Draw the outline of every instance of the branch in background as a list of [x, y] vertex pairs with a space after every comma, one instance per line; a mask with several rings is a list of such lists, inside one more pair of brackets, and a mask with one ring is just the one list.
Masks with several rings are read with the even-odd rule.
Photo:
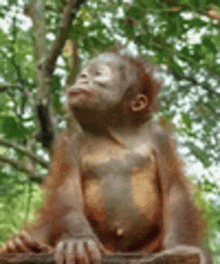
[[[198, 264], [204, 263], [199, 254], [195, 253], [175, 253], [170, 253], [169, 252], [163, 256], [159, 256], [160, 254], [152, 254], [148, 257], [144, 257], [140, 254], [131, 253], [107, 255], [103, 255], [101, 263], [106, 264], [113, 263], [111, 264], [121, 263], [125, 263], [129, 264], [133, 263], [152, 264], [166, 264], [170, 263], [175, 264], [183, 263]], [[0, 261], [1, 264], [5, 264], [12, 263], [16, 264], [31, 263], [39, 264], [43, 263], [48, 264], [55, 264], [54, 258], [52, 254], [44, 253], [24, 253], [16, 254], [12, 253], [6, 254], [1, 254]]]
[[18, 146], [11, 142], [5, 139], [0, 139], [0, 145], [3, 145], [7, 147], [11, 147], [17, 151], [27, 156], [33, 160], [33, 161], [38, 163], [45, 168], [47, 168], [48, 170], [49, 165], [50, 164], [46, 162], [32, 153], [26, 150], [25, 148]]
[[76, 12], [85, 1], [86, 0], [79, 0], [74, 3], [74, 0], [70, 0], [68, 4], [63, 8], [63, 16], [60, 21], [60, 28], [59, 32], [54, 41], [49, 54], [45, 61], [46, 67], [46, 68], [50, 73], [54, 71], [56, 61], [58, 57], [61, 53], [65, 43], [69, 36], [70, 31], [73, 19], [75, 18]]
[[80, 69], [80, 60], [78, 52], [78, 44], [77, 40], [75, 36], [73, 36], [72, 39], [67, 40], [66, 43], [66, 47], [68, 47], [68, 53], [69, 53], [71, 57], [70, 58], [70, 71], [67, 78], [66, 85], [67, 87], [73, 84]]
[[10, 165], [19, 171], [20, 171], [28, 175], [30, 179], [37, 183], [39, 183], [41, 184], [44, 178], [44, 175], [42, 175], [35, 173], [34, 172], [29, 170], [24, 166], [16, 160], [15, 159], [11, 159], [2, 155], [0, 155], [0, 162], [2, 162], [6, 163]]
[[51, 146], [52, 142], [54, 139], [54, 135], [51, 122], [49, 113], [47, 105], [39, 104], [41, 105], [37, 105], [37, 113], [38, 119], [40, 123], [41, 128], [40, 132], [36, 137], [37, 140], [41, 142], [44, 147], [49, 149]]
[[[195, 9], [195, 11], [201, 14], [211, 18], [215, 20], [220, 20], [220, 15], [213, 9], [217, 9], [219, 10], [220, 8], [216, 6], [215, 7], [208, 10], [205, 10]], [[172, 7], [170, 8], [172, 9], [167, 12], [177, 12], [186, 10], [191, 11], [193, 11], [191, 7], [191, 6], [184, 4], [183, 5]]]
[[19, 86], [16, 84], [4, 83], [0, 83], [0, 93], [3, 92], [4, 92], [11, 88], [16, 88]]
[[53, 138], [55, 133], [53, 127], [52, 117], [54, 113], [52, 101], [52, 97], [51, 92], [52, 86], [53, 74], [58, 56], [60, 56], [65, 43], [69, 36], [72, 24], [73, 19], [75, 18], [76, 12], [79, 8], [86, 0], [75, 0], [63, 1], [63, 12], [62, 17], [60, 21], [60, 27], [59, 31], [49, 50], [45, 43], [45, 38], [46, 34], [44, 21], [45, 21], [44, 13], [45, 11], [44, 4], [45, 4], [43, 0], [31, 0], [29, 7], [31, 12], [34, 25], [35, 39], [35, 52], [36, 64], [37, 98], [36, 96], [37, 108], [37, 116], [38, 116], [40, 132], [38, 134], [37, 139], [42, 142], [43, 146], [50, 149]]
[[208, 11], [207, 11], [206, 15], [211, 18], [213, 19], [220, 20], [220, 16], [217, 12], [212, 9]]
[[171, 73], [175, 78], [175, 79], [179, 81], [184, 79], [190, 82], [194, 85], [198, 85], [203, 87], [208, 93], [211, 96], [220, 96], [220, 93], [217, 92], [211, 89], [208, 84], [204, 84], [198, 83], [198, 81], [192, 76], [186, 76], [177, 72], [174, 70], [169, 69], [168, 72], [169, 73]]
[[[86, 0], [77, 0], [75, 4], [75, 9], [78, 10], [79, 10], [80, 6], [86, 2]], [[75, 12], [73, 15], [73, 18], [75, 18]]]

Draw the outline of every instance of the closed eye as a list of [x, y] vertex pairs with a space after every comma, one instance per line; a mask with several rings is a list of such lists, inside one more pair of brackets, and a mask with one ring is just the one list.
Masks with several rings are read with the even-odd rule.
[[103, 74], [101, 72], [97, 72], [96, 71], [95, 76], [101, 76]]
[[86, 78], [88, 76], [86, 74], [82, 73], [78, 76], [81, 78]]
[[95, 84], [96, 82], [99, 86], [104, 87], [105, 87], [105, 84], [101, 83], [103, 82], [95, 81]]

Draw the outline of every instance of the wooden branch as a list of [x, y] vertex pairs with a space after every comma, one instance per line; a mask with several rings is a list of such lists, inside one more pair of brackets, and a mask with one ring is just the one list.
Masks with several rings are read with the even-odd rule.
[[[36, 103], [37, 108], [42, 107], [46, 110], [43, 114], [43, 118], [39, 118], [39, 110], [38, 112], [37, 133], [38, 137], [37, 139], [46, 147], [50, 149], [55, 133], [56, 120], [51, 117], [54, 116], [53, 96], [51, 93], [53, 77], [53, 72], [55, 68], [57, 59], [61, 53], [65, 43], [68, 37], [71, 30], [72, 22], [76, 14], [76, 12], [79, 8], [86, 0], [75, 0], [61, 1], [63, 5], [59, 32], [54, 40], [50, 46], [46, 44], [45, 38], [46, 34], [45, 19], [45, 0], [30, 0], [26, 13], [30, 14], [33, 21], [34, 26], [33, 30], [35, 35], [35, 47], [36, 71], [36, 84], [37, 86]], [[44, 124], [44, 119], [46, 121]]]
[[[200, 259], [199, 254], [184, 254], [186, 255], [169, 254], [152, 259], [150, 258], [141, 259], [142, 255], [128, 254], [116, 254], [118, 255], [107, 256], [103, 256], [102, 264], [126, 263], [127, 264], [158, 264], [200, 264]], [[23, 253], [21, 254], [0, 254], [0, 264], [7, 264], [11, 263], [16, 264], [55, 264], [52, 254], [42, 253]]]
[[42, 183], [42, 181], [44, 177], [44, 175], [37, 174], [32, 171], [28, 169], [16, 160], [15, 159], [11, 159], [2, 155], [0, 155], [0, 162], [8, 163], [9, 164], [13, 167], [19, 171], [23, 172], [29, 176], [29, 178], [37, 183]]
[[175, 79], [179, 81], [184, 79], [192, 83], [192, 85], [199, 85], [203, 87], [209, 94], [211, 96], [220, 96], [220, 93], [210, 88], [210, 86], [206, 83], [200, 83], [192, 76], [185, 76], [185, 75], [174, 70], [169, 69], [168, 72], [169, 73], [171, 73], [175, 78]]
[[11, 147], [17, 151], [27, 156], [33, 160], [33, 161], [38, 163], [45, 168], [49, 169], [49, 163], [45, 161], [38, 157], [34, 154], [22, 147], [14, 144], [14, 143], [8, 140], [4, 139], [1, 138], [0, 141], [0, 145], [3, 145], [7, 147]]
[[68, 87], [74, 83], [77, 75], [80, 69], [80, 60], [78, 52], [78, 42], [76, 37], [74, 36], [72, 36], [71, 39], [69, 39], [71, 47], [71, 58], [70, 71], [68, 75], [66, 83], [66, 87]]
[[74, 6], [76, 10], [78, 8], [79, 8], [81, 4], [83, 4], [85, 1], [70, 0], [68, 4], [63, 8], [63, 16], [60, 21], [60, 28], [59, 33], [54, 41], [49, 54], [46, 59], [45, 63], [45, 67], [50, 73], [54, 71], [56, 61], [59, 55], [60, 55], [66, 41], [69, 36], [71, 25], [74, 17], [72, 14]]
[[215, 10], [211, 9], [212, 10], [207, 11], [206, 15], [211, 18], [213, 19], [220, 20], [220, 16]]
[[38, 105], [37, 105], [36, 109], [40, 127], [41, 128], [39, 133], [37, 134], [36, 139], [41, 142], [44, 147], [50, 149], [51, 149], [51, 145], [54, 139], [54, 135], [53, 126], [50, 116], [49, 109], [48, 110], [49, 106], [47, 105], [40, 104]]
[[3, 92], [11, 88], [17, 88], [18, 86], [18, 84], [3, 83], [0, 83], [0, 92]]
[[[201, 14], [211, 18], [215, 20], [220, 20], [220, 16], [215, 10], [215, 8], [217, 9], [219, 9], [220, 7], [215, 6], [217, 7], [214, 8], [210, 8], [212, 9], [206, 10], [195, 9], [195, 11]], [[184, 11], [186, 10], [193, 11], [191, 7], [191, 6], [184, 4], [182, 5], [180, 5], [171, 7], [171, 9], [168, 9], [168, 12], [175, 12]]]

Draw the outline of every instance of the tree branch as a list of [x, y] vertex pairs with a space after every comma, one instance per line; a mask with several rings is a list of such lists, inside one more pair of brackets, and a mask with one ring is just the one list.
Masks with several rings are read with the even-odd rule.
[[190, 82], [194, 85], [199, 85], [203, 87], [208, 93], [211, 96], [220, 96], [220, 93], [217, 92], [211, 89], [208, 84], [197, 83], [199, 82], [192, 76], [186, 76], [177, 72], [174, 70], [169, 69], [168, 72], [172, 74], [175, 78], [175, 79], [179, 81], [184, 79]]
[[[196, 9], [195, 10], [197, 12], [203, 15], [211, 18], [215, 20], [220, 20], [220, 15], [212, 8], [208, 10]], [[173, 12], [186, 11], [184, 10], [194, 11], [194, 10], [192, 10], [192, 7], [186, 4], [181, 5], [175, 6], [174, 6], [169, 9], [168, 12]]]
[[54, 135], [52, 123], [51, 121], [49, 112], [48, 107], [47, 105], [40, 104], [36, 106], [37, 115], [40, 125], [40, 133], [37, 134], [36, 139], [41, 142], [44, 147], [49, 149], [51, 147], [51, 143], [52, 143], [54, 139]]
[[78, 53], [78, 42], [75, 36], [73, 36], [70, 40], [71, 50], [72, 48], [71, 52], [70, 65], [70, 70], [67, 78], [66, 85], [68, 86], [72, 84], [73, 84], [80, 69], [80, 61]]
[[[76, 12], [79, 8], [81, 4], [85, 3], [85, 0], [73, 0], [63, 1], [63, 12], [62, 17], [60, 21], [60, 27], [59, 32], [52, 44], [49, 51], [45, 41], [46, 32], [45, 27], [45, 0], [30, 0], [29, 9], [29, 13], [31, 13], [31, 18], [33, 19], [35, 38], [35, 48], [36, 70], [36, 82], [37, 86], [36, 105], [38, 110], [43, 107], [45, 111], [44, 111], [43, 115], [39, 115], [39, 110], [38, 113], [39, 126], [38, 131], [38, 139], [42, 142], [45, 147], [50, 148], [55, 132], [54, 125], [56, 125], [52, 121], [52, 116], [54, 115], [53, 102], [53, 97], [51, 93], [53, 77], [53, 72], [55, 68], [56, 62], [58, 57], [61, 53], [65, 43], [69, 35], [71, 28], [72, 22], [75, 16]], [[41, 121], [47, 120], [47, 126]], [[46, 133], [41, 129], [46, 127]], [[39, 116], [44, 117], [39, 120]]]
[[[71, 28], [72, 22], [75, 16], [76, 10], [78, 10], [81, 5], [86, 1], [84, 0], [80, 0], [76, 1], [74, 0], [70, 0], [68, 4], [63, 8], [63, 16], [60, 21], [60, 29], [59, 33], [54, 41], [49, 54], [46, 59], [45, 63], [46, 68], [50, 73], [54, 71], [56, 61], [59, 55], [60, 55], [66, 41], [69, 36], [69, 33]], [[73, 7], [75, 7], [75, 11], [73, 14]]]
[[28, 151], [24, 148], [20, 146], [15, 145], [14, 143], [9, 141], [5, 139], [2, 139], [1, 137], [0, 141], [0, 145], [3, 145], [7, 147], [11, 147], [17, 151], [27, 156], [33, 160], [33, 161], [38, 163], [45, 168], [49, 169], [49, 164], [50, 163], [46, 162], [34, 154]]
[[42, 183], [42, 181], [44, 177], [44, 175], [37, 174], [32, 171], [29, 170], [24, 166], [16, 160], [15, 159], [11, 159], [2, 155], [0, 155], [0, 162], [8, 163], [9, 164], [13, 167], [19, 171], [23, 172], [29, 176], [29, 178], [37, 183]]
[[5, 91], [11, 88], [17, 88], [18, 86], [18, 84], [3, 83], [0, 83], [0, 93]]
[[[105, 256], [103, 255], [101, 263], [103, 264], [118, 263], [125, 263], [129, 264], [133, 263], [152, 264], [159, 264], [157, 263], [164, 264], [176, 264], [183, 263], [198, 264], [202, 263], [198, 254], [187, 253], [183, 255], [179, 254], [168, 254], [162, 257], [160, 257], [153, 259], [147, 259], [149, 258], [144, 259], [140, 258], [142, 257], [141, 255], [137, 256], [128, 253], [128, 254], [119, 255], [119, 254]], [[1, 254], [0, 261], [0, 263], [5, 264], [13, 263], [16, 264], [22, 264], [24, 263], [29, 264], [34, 263], [38, 264], [42, 263], [49, 264], [53, 264], [55, 263], [54, 258], [52, 254], [44, 253], [24, 253], [16, 254], [12, 253], [10, 254]]]

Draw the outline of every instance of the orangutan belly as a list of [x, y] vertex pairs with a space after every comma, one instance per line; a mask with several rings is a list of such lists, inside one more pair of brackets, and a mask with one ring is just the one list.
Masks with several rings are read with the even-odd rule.
[[157, 237], [161, 232], [162, 224], [162, 197], [160, 185], [156, 172], [155, 154], [143, 145], [141, 147], [131, 150], [126, 149], [116, 146], [111, 146], [100, 149], [96, 147], [81, 159], [81, 169], [82, 188], [85, 213], [92, 227], [105, 247], [112, 251], [118, 250], [121, 251], [139, 250], [150, 241]]

